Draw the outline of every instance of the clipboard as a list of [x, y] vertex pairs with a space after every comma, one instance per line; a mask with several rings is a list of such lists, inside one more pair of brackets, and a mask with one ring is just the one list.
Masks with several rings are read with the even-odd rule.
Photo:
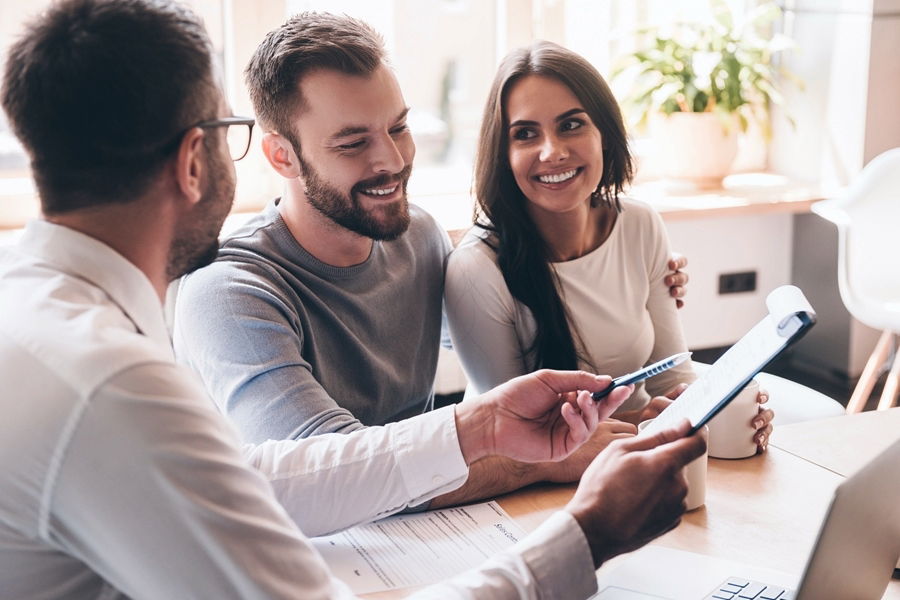
[[692, 425], [689, 435], [700, 429], [732, 400], [755, 375], [787, 348], [800, 339], [816, 322], [815, 312], [800, 289], [791, 285], [784, 285], [770, 292], [766, 299], [768, 314], [712, 365], [710, 369], [684, 391], [681, 395], [637, 435], [644, 436], [672, 427], [686, 417]]

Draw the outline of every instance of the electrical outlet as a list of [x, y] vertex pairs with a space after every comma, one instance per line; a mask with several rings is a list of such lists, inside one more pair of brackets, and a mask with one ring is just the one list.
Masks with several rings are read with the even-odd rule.
[[720, 295], [725, 294], [751, 292], [756, 290], [757, 271], [754, 271], [743, 272], [722, 274], [719, 277], [719, 288], [718, 292]]

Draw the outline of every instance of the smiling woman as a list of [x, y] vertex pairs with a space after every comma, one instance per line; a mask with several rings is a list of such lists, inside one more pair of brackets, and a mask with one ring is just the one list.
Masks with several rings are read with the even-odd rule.
[[[449, 259], [445, 287], [445, 303], [453, 344], [471, 382], [479, 393], [502, 381], [540, 368], [583, 369], [600, 373], [626, 373], [670, 355], [687, 351], [675, 304], [665, 284], [669, 247], [666, 231], [658, 214], [649, 205], [622, 197], [622, 189], [632, 178], [632, 161], [619, 106], [598, 71], [580, 55], [550, 42], [538, 42], [509, 54], [500, 65], [485, 107], [476, 166], [475, 188], [481, 217]], [[678, 385], [695, 379], [689, 361], [638, 386], [616, 415], [635, 424], [651, 416], [668, 400], [651, 400], [651, 396], [677, 394]], [[760, 416], [766, 429], [772, 413], [767, 411]]]
[[[601, 133], [570, 88], [557, 79], [536, 75], [526, 75], [511, 85], [507, 91], [508, 147], [509, 164], [519, 190], [527, 198], [526, 209], [544, 239], [555, 240], [548, 248], [554, 260], [563, 261], [578, 257], [599, 246], [608, 236], [617, 214], [608, 204], [598, 208], [584, 202], [597, 191], [603, 167], [603, 143]], [[605, 214], [599, 218], [586, 218], [591, 211]], [[568, 235], [573, 227], [578, 230], [576, 235]]]
[[[449, 259], [445, 291], [447, 312], [454, 346], [471, 381], [480, 392], [496, 382], [541, 368], [581, 368], [608, 373], [630, 372], [648, 362], [686, 350], [675, 307], [664, 283], [669, 246], [659, 216], [644, 204], [619, 201], [622, 188], [632, 177], [632, 164], [619, 107], [597, 70], [577, 54], [549, 42], [539, 42], [509, 54], [500, 65], [486, 105], [476, 166], [476, 193], [481, 219]], [[688, 362], [651, 382], [654, 395], [694, 378]], [[650, 398], [640, 385], [627, 406], [636, 416]]]

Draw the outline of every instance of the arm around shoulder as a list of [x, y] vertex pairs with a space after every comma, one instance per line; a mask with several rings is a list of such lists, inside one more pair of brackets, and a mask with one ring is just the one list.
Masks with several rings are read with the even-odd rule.
[[[647, 270], [649, 281], [649, 295], [646, 306], [653, 326], [654, 344], [648, 363], [688, 350], [676, 301], [671, 295], [665, 279], [669, 272], [668, 265], [670, 255], [669, 242], [664, 223], [658, 213], [650, 207], [646, 206], [648, 212], [645, 226], [647, 230], [647, 245], [644, 250], [648, 261]], [[664, 395], [681, 383], [692, 383], [696, 378], [690, 360], [647, 381], [645, 385], [647, 392], [652, 396]]]

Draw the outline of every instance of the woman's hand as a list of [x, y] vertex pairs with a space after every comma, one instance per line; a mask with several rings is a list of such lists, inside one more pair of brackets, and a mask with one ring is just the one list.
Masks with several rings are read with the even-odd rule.
[[759, 405], [759, 411], [752, 421], [752, 425], [756, 432], [754, 435], [754, 440], [757, 445], [757, 453], [765, 452], [773, 429], [772, 422], [774, 418], [774, 410], [762, 407], [769, 399], [769, 395], [767, 391], [760, 388], [757, 397], [757, 401]]
[[669, 294], [675, 299], [677, 308], [682, 308], [684, 304], [683, 298], [686, 293], [686, 286], [689, 279], [688, 274], [682, 271], [687, 265], [687, 258], [679, 253], [672, 252], [667, 265], [671, 273], [667, 274], [664, 280], [666, 285], [669, 286]]
[[[687, 388], [687, 384], [681, 383], [663, 396], [654, 397], [641, 411], [633, 411], [617, 414], [616, 418], [638, 425], [642, 422], [656, 417], [666, 408]], [[757, 446], [757, 453], [765, 452], [773, 430], [772, 422], [774, 417], [774, 410], [762, 407], [769, 401], [769, 395], [766, 390], [760, 389], [757, 396], [757, 401], [759, 405], [758, 414], [754, 416], [751, 425], [757, 431], [753, 434], [753, 439]]]

